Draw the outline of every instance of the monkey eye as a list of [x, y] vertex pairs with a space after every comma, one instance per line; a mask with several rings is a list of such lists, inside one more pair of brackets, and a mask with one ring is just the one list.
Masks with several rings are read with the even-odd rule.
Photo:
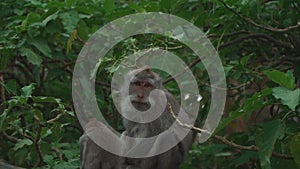
[[136, 81], [136, 82], [131, 83], [135, 86], [147, 88], [152, 88], [153, 86], [151, 83], [147, 82]]
[[133, 82], [133, 85], [136, 86], [142, 86], [141, 82], [137, 81], [138, 82]]
[[144, 87], [148, 88], [152, 88], [152, 84], [148, 83], [146, 83], [145, 82]]

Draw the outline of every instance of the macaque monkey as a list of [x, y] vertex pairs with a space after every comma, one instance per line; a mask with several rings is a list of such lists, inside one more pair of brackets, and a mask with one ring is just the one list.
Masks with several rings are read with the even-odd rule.
[[[156, 119], [148, 123], [138, 123], [124, 118], [123, 123], [125, 130], [124, 134], [131, 137], [140, 138], [145, 138], [155, 136], [168, 129], [173, 124], [175, 120], [172, 116], [169, 109], [168, 104], [170, 104], [175, 114], [179, 114], [180, 106], [172, 95], [162, 86], [162, 82], [159, 76], [153, 72], [150, 68], [145, 67], [131, 71], [125, 76], [125, 80], [126, 84], [129, 84], [129, 97], [123, 96], [123, 99], [121, 95], [121, 108], [122, 114], [127, 114], [135, 110], [128, 109], [128, 101], [125, 99], [129, 99], [135, 109], [141, 111], [145, 111], [152, 107], [150, 103], [154, 101], [159, 102], [159, 98], [151, 98], [150, 92], [156, 89], [160, 89], [166, 95], [167, 103], [163, 109], [163, 111], [160, 116]], [[178, 169], [180, 164], [186, 159], [190, 145], [191, 145], [193, 138], [192, 132], [189, 132], [187, 136], [182, 140], [174, 147], [167, 151], [161, 154], [152, 157], [144, 158], [123, 158], [123, 164], [124, 168], [129, 169]], [[154, 150], [158, 146], [158, 150], [160, 145], [155, 145], [155, 142], [153, 146]], [[125, 89], [123, 90], [128, 90], [128, 88], [125, 84]]]
[[[121, 89], [120, 100], [120, 110], [122, 115], [132, 114], [132, 112], [137, 113], [137, 111], [145, 112], [153, 106], [159, 106], [160, 98], [155, 98], [150, 94], [153, 90], [158, 89], [165, 94], [165, 96], [167, 103], [163, 106], [162, 111], [157, 118], [152, 121], [143, 123], [139, 123], [134, 120], [134, 122], [124, 117], [123, 122], [125, 128], [124, 135], [135, 138], [145, 138], [155, 136], [169, 129], [174, 122], [176, 123], [174, 118], [173, 118], [168, 105], [171, 105], [173, 113], [177, 115], [180, 110], [180, 106], [173, 96], [163, 87], [161, 78], [148, 67], [142, 67], [144, 68], [137, 69], [130, 72], [125, 75], [125, 82]], [[98, 146], [85, 134], [80, 138], [81, 152], [81, 169], [178, 169], [181, 163], [186, 159], [190, 145], [192, 144], [194, 134], [190, 131], [184, 138], [179, 140], [175, 146], [163, 153], [151, 157], [143, 158], [132, 158], [122, 157], [109, 153]], [[90, 123], [89, 128], [84, 132], [88, 132], [92, 131], [93, 125], [104, 125], [96, 121]], [[130, 142], [121, 137], [125, 144], [122, 149], [130, 148]], [[160, 149], [161, 143], [155, 141], [151, 148], [156, 149]], [[168, 144], [168, 142], [161, 138], [162, 144]], [[138, 116], [135, 118], [142, 118], [144, 117]], [[133, 106], [129, 106], [130, 102]]]
[[85, 130], [85, 134], [83, 134], [80, 138], [79, 143], [80, 141], [80, 151], [81, 155], [80, 157], [81, 165], [80, 169], [121, 169], [121, 157], [120, 157], [105, 150], [96, 144], [87, 134], [88, 133], [93, 132], [97, 132], [94, 130], [109, 130], [105, 125], [95, 119], [91, 119], [89, 123], [86, 125]]

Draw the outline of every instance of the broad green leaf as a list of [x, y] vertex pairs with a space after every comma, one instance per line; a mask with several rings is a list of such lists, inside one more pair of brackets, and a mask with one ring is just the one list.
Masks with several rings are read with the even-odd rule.
[[254, 57], [254, 54], [252, 53], [250, 54], [245, 56], [240, 59], [240, 62], [243, 67], [245, 67], [245, 66], [248, 62], [248, 60], [252, 57]]
[[52, 57], [51, 50], [49, 47], [47, 42], [46, 39], [42, 38], [36, 38], [31, 40], [30, 39], [30, 43], [34, 46], [42, 53], [46, 56], [50, 58]]
[[224, 71], [227, 78], [229, 74], [230, 75], [231, 70], [235, 67], [231, 65], [227, 65], [225, 66], [224, 64]]
[[6, 90], [7, 91], [12, 94], [15, 95], [17, 95], [18, 89], [18, 85], [16, 81], [17, 80], [8, 80], [5, 84], [5, 86], [4, 86]]
[[[42, 22], [45, 26], [49, 21], [54, 20], [58, 17], [59, 10], [54, 12], [55, 11], [51, 10], [46, 14], [48, 15]], [[53, 14], [50, 14], [51, 13]]]
[[41, 64], [42, 60], [40, 56], [39, 56], [30, 49], [28, 48], [27, 48], [24, 47], [20, 49], [21, 54], [22, 56], [26, 56], [27, 60], [31, 63], [35, 65], [39, 65], [38, 66]]
[[41, 134], [41, 137], [44, 138], [52, 134], [52, 132], [50, 128], [43, 128], [40, 134]]
[[43, 161], [48, 164], [54, 164], [55, 160], [54, 161], [54, 156], [50, 155], [44, 155]]
[[30, 84], [30, 85], [22, 87], [21, 90], [21, 96], [27, 97], [31, 96], [32, 92], [35, 88], [35, 84], [33, 83]]
[[263, 126], [262, 130], [256, 132], [258, 133], [256, 137], [256, 143], [259, 149], [258, 154], [259, 152], [259, 156], [261, 167], [264, 169], [270, 169], [272, 168], [270, 160], [274, 147], [275, 144], [278, 138], [279, 139], [284, 133], [284, 126], [280, 120], [274, 120], [263, 124]]
[[300, 89], [292, 90], [287, 89], [283, 87], [275, 87], [277, 88], [273, 88], [273, 96], [278, 99], [281, 99], [281, 103], [288, 106], [291, 110], [295, 111], [297, 105], [299, 105], [300, 97]]
[[137, 11], [138, 12], [146, 12], [146, 10], [140, 6], [135, 3], [132, 3], [128, 5], [129, 7]]
[[77, 2], [74, 0], [65, 0], [65, 2], [68, 8], [69, 8], [74, 4]]
[[80, 20], [78, 24], [78, 35], [83, 41], [87, 41], [88, 37], [89, 29], [86, 23], [82, 20]]
[[34, 143], [32, 141], [26, 138], [22, 139], [19, 139], [17, 143], [15, 145], [13, 149], [15, 151], [19, 149], [24, 147], [26, 145], [31, 145]]
[[115, 8], [114, 0], [105, 0], [103, 4], [103, 5], [105, 12], [109, 13], [110, 12], [114, 10]]
[[268, 71], [264, 71], [264, 75], [265, 73], [268, 77], [270, 79], [274, 82], [279, 84], [280, 85], [289, 89], [294, 89], [295, 87], [295, 77], [294, 77], [292, 72], [288, 70], [286, 74], [282, 72], [277, 70], [270, 71], [266, 70]]
[[33, 12], [31, 14], [30, 12], [27, 16], [27, 23], [29, 26], [37, 22], [40, 22], [41, 21], [41, 17], [40, 14]]
[[71, 116], [75, 116], [75, 113], [72, 111], [67, 111], [66, 113], [70, 115]]
[[272, 90], [268, 88], [260, 92], [255, 93], [251, 98], [247, 99], [244, 105], [243, 106], [243, 110], [246, 112], [250, 113], [254, 111], [254, 110], [258, 110], [259, 109], [265, 105], [266, 105], [266, 102], [264, 102], [264, 97], [271, 94], [272, 92]]
[[73, 32], [73, 31], [77, 25], [79, 20], [79, 16], [77, 11], [70, 11], [68, 12], [67, 12], [60, 14], [60, 18], [62, 19], [62, 24], [63, 22], [64, 27], [67, 31], [67, 33], [69, 33]]
[[290, 150], [293, 156], [295, 161], [299, 166], [300, 168], [300, 133], [299, 133], [293, 137], [290, 143]]

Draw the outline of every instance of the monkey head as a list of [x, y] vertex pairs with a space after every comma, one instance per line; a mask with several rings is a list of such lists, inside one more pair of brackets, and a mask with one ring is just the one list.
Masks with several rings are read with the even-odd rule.
[[[136, 69], [130, 72], [125, 76], [129, 89], [129, 97], [131, 102], [134, 106], [136, 108], [143, 111], [148, 109], [150, 107], [150, 103], [151, 99], [150, 94], [154, 89], [162, 89], [162, 84], [161, 79], [157, 74], [152, 71], [150, 67], [146, 66], [143, 67], [138, 69]], [[156, 98], [151, 98], [154, 99]]]

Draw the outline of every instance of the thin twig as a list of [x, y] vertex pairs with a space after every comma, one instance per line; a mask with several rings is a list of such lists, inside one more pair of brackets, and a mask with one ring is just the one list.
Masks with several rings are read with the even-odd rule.
[[63, 156], [59, 149], [55, 147], [52, 147], [51, 150], [53, 150], [59, 158], [60, 162], [61, 161], [63, 160]]
[[[212, 137], [224, 143], [225, 144], [240, 150], [257, 151], [259, 151], [259, 148], [256, 146], [255, 145], [245, 146], [237, 144], [232, 141], [228, 140], [224, 137], [216, 135], [213, 135]], [[176, 116], [174, 112], [170, 103], [168, 103], [168, 105], [170, 112], [172, 116], [176, 121], [177, 123], [183, 127], [189, 128], [198, 133], [206, 133], [212, 135], [209, 131], [205, 130], [202, 129], [189, 124], [185, 124], [180, 121]], [[281, 154], [276, 152], [272, 152], [272, 156], [284, 159], [293, 159], [293, 156], [285, 154]]]
[[284, 28], [276, 28], [269, 26], [271, 25], [264, 26], [257, 23], [250, 18], [245, 17], [234, 10], [230, 7], [222, 0], [217, 0], [220, 2], [224, 5], [225, 9], [226, 8], [234, 14], [239, 17], [255, 26], [260, 28], [274, 32], [285, 32], [295, 29], [300, 28], [300, 22], [295, 25]]
[[58, 113], [54, 118], [53, 118], [45, 122], [47, 123], [51, 123], [57, 120], [62, 116], [63, 112]]
[[13, 143], [17, 143], [18, 142], [18, 138], [11, 136], [10, 136], [5, 132], [3, 130], [2, 135], [6, 140], [7, 140]]
[[273, 43], [277, 46], [283, 47], [288, 49], [292, 47], [290, 45], [286, 43], [280, 42], [270, 36], [267, 35], [262, 33], [253, 33], [248, 35], [247, 35], [230, 41], [223, 44], [218, 47], [218, 50], [220, 50], [229, 46], [231, 46], [238, 43], [243, 41], [246, 40], [254, 38], [257, 38], [264, 39], [272, 43]]
[[192, 125], [182, 123], [176, 116], [176, 114], [174, 112], [172, 107], [170, 103], [168, 103], [168, 107], [172, 116], [178, 123], [180, 125], [184, 127], [189, 128], [196, 131], [200, 133], [206, 133], [210, 135], [213, 134], [209, 132], [209, 131], [201, 129], [202, 128], [198, 128]]
[[241, 31], [239, 31], [235, 32], [222, 35], [215, 34], [211, 34], [207, 35], [207, 38], [213, 38], [224, 37], [222, 38], [226, 37], [229, 37], [242, 34], [248, 34], [251, 32], [243, 30]]

